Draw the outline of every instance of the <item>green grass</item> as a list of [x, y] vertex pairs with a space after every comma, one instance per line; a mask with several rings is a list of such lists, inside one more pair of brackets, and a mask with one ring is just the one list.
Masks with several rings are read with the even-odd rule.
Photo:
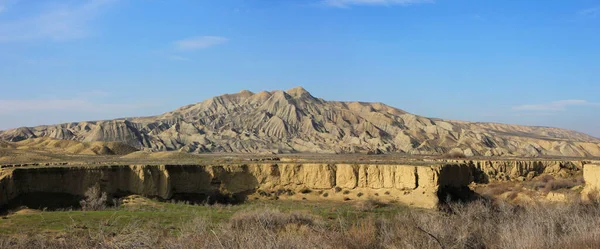
[[75, 229], [95, 231], [99, 229], [118, 230], [123, 229], [132, 224], [139, 226], [157, 226], [162, 229], [172, 229], [201, 216], [212, 224], [217, 224], [227, 220], [234, 214], [239, 211], [255, 209], [275, 209], [285, 212], [305, 212], [320, 216], [327, 221], [334, 221], [339, 219], [350, 220], [362, 219], [369, 216], [378, 217], [390, 217], [400, 212], [406, 211], [408, 207], [397, 205], [390, 205], [365, 212], [358, 211], [351, 203], [327, 202], [292, 201], [279, 200], [275, 201], [251, 201], [238, 205], [191, 205], [180, 203], [164, 203], [148, 200], [147, 204], [117, 208], [101, 211], [61, 211], [15, 214], [0, 219], [0, 234], [33, 234], [43, 232], [60, 232]]

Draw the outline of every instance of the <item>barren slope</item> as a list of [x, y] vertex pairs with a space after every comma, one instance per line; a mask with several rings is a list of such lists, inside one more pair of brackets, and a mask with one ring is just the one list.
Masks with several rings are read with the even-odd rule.
[[457, 149], [468, 155], [497, 156], [538, 156], [542, 155], [559, 156], [600, 156], [600, 140], [582, 133], [557, 128], [533, 127], [487, 123], [474, 123], [427, 118], [416, 115], [379, 103], [343, 102], [327, 101], [314, 97], [302, 88], [295, 88], [290, 90], [254, 93], [248, 91], [215, 97], [199, 103], [182, 107], [174, 111], [157, 116], [104, 121], [84, 122], [16, 129], [0, 132], [0, 139], [14, 142], [39, 137], [90, 142], [97, 141], [108, 141], [123, 142], [137, 148], [154, 151], [177, 150], [187, 152], [233, 152], [250, 153], [273, 152], [281, 153], [296, 152], [335, 153], [368, 152], [404, 152], [412, 154], [442, 154]]
[[126, 155], [138, 150], [126, 144], [115, 142], [83, 142], [68, 140], [61, 140], [44, 137], [28, 139], [13, 143], [11, 142], [0, 141], [0, 163], [37, 162], [48, 162], [56, 160], [65, 160], [68, 156], [83, 155]]

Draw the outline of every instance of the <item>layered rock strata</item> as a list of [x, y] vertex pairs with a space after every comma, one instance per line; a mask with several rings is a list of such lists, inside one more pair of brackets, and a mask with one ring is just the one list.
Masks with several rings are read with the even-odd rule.
[[544, 174], [554, 175], [560, 177], [568, 177], [581, 171], [589, 161], [577, 160], [472, 160], [468, 161], [462, 160], [452, 160], [448, 161], [467, 165], [472, 169], [472, 173], [474, 177], [474, 181], [478, 183], [487, 183], [491, 181], [529, 180], [537, 176]]
[[[133, 194], [169, 199], [176, 195], [187, 194], [230, 195], [242, 198], [259, 193], [270, 193], [283, 190], [293, 193], [299, 193], [305, 191], [328, 191], [333, 194], [347, 190], [363, 194], [363, 198], [368, 198], [374, 195], [386, 195], [399, 202], [417, 207], [434, 208], [449, 195], [456, 195], [461, 191], [468, 190], [468, 186], [473, 180], [471, 168], [464, 164], [448, 164], [435, 166], [385, 165], [350, 164], [244, 164], [237, 165], [202, 166], [198, 165], [138, 165], [75, 167], [11, 168], [0, 171], [0, 207], [21, 195], [36, 193], [61, 193], [82, 196], [87, 189], [98, 184], [102, 190], [112, 195]], [[327, 198], [327, 196], [314, 195], [319, 198]], [[462, 196], [450, 196], [455, 199]]]

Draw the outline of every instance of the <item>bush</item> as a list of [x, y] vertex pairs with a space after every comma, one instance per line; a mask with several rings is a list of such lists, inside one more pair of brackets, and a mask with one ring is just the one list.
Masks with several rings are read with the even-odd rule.
[[512, 182], [497, 182], [495, 183], [491, 183], [486, 186], [482, 193], [484, 196], [491, 197], [501, 195], [507, 192], [518, 192], [522, 190], [522, 185], [516, 184]]
[[448, 158], [453, 159], [463, 159], [468, 157], [462, 152], [458, 151], [452, 151], [446, 154], [447, 159]]
[[544, 188], [546, 192], [553, 191], [561, 189], [569, 189], [579, 185], [582, 185], [583, 180], [575, 179], [554, 179], [556, 180], [548, 181], [546, 184]]
[[264, 229], [275, 230], [282, 229], [291, 224], [294, 225], [302, 225], [311, 226], [315, 224], [315, 217], [309, 214], [297, 212], [287, 213], [283, 213], [278, 210], [249, 210], [244, 211], [240, 211], [234, 214], [230, 219], [229, 224], [232, 229]]
[[313, 191], [307, 188], [305, 188], [301, 190], [300, 189], [300, 193], [305, 194], [313, 193], [311, 192]]
[[86, 191], [84, 195], [84, 199], [80, 201], [80, 203], [82, 210], [87, 211], [97, 211], [106, 209], [107, 201], [107, 195], [105, 192], [101, 192], [100, 188], [98, 185], [94, 185], [96, 186], [91, 187]]
[[15, 234], [0, 232], [0, 248], [168, 248], [172, 249], [195, 248], [246, 248], [250, 249], [267, 248], [422, 248], [521, 248], [541, 249], [578, 248], [600, 248], [600, 205], [580, 202], [548, 205], [535, 203], [517, 206], [502, 202], [478, 201], [466, 204], [449, 204], [450, 213], [431, 210], [409, 209], [391, 217], [369, 216], [342, 216], [328, 220], [326, 225], [321, 218], [305, 213], [285, 213], [278, 210], [268, 209], [243, 210], [236, 213], [229, 220], [213, 223], [208, 219], [188, 219], [167, 224], [156, 223], [143, 225], [135, 222], [123, 228], [102, 225], [100, 229], [68, 230], [63, 233]]
[[378, 237], [378, 233], [379, 233], [375, 219], [365, 219], [358, 222], [354, 224], [348, 229], [343, 237], [339, 240], [344, 246], [344, 248], [354, 249], [371, 248], [383, 248], [379, 244]]
[[370, 212], [378, 208], [385, 206], [386, 205], [377, 200], [369, 198], [370, 199], [356, 203], [354, 207], [359, 211], [364, 212]]
[[342, 191], [342, 188], [338, 187], [335, 187], [334, 189], [335, 193], [338, 193]]
[[535, 190], [539, 190], [545, 192], [556, 191], [556, 190], [573, 188], [573, 187], [585, 184], [583, 177], [574, 178], [572, 179], [556, 178], [550, 175], [545, 175], [538, 178], [534, 182], [532, 186]]

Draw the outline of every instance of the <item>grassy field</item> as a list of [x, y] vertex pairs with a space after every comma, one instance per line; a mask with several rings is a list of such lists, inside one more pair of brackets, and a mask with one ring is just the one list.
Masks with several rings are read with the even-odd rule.
[[[172, 230], [183, 223], [200, 217], [213, 224], [217, 224], [228, 220], [237, 212], [253, 210], [278, 210], [282, 212], [302, 212], [316, 215], [325, 220], [356, 220], [368, 217], [390, 217], [400, 212], [407, 211], [407, 207], [400, 205], [365, 204], [364, 202], [349, 203], [327, 202], [287, 201], [282, 200], [274, 201], [251, 201], [238, 205], [191, 205], [183, 203], [166, 203], [135, 196], [135, 197], [127, 199], [127, 203], [119, 207], [98, 211], [65, 210], [61, 211], [43, 211], [27, 209], [17, 211], [0, 219], [0, 234], [29, 234], [59, 232], [63, 232], [75, 229], [86, 230], [97, 230], [102, 227], [118, 230], [133, 223], [140, 226], [152, 225], [167, 230]], [[364, 205], [374, 205], [369, 207]]]
[[47, 212], [27, 209], [22, 209], [0, 219], [0, 248], [207, 248], [389, 248], [592, 248], [600, 248], [600, 205], [593, 203], [574, 202], [568, 203], [515, 205], [500, 201], [477, 201], [467, 204], [454, 204], [444, 211], [417, 209], [396, 205], [381, 205], [376, 200], [349, 202], [265, 201], [252, 201], [238, 205], [191, 205], [183, 203], [164, 203], [134, 196], [125, 200], [120, 207], [97, 211], [72, 211], [68, 210]]

